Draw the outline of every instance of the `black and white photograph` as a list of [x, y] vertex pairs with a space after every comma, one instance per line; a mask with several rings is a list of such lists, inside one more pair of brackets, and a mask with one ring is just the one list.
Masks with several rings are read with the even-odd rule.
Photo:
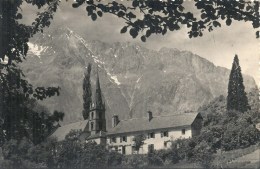
[[0, 0], [0, 169], [89, 169], [98, 168], [119, 169], [123, 168], [136, 169], [179, 169], [183, 168], [192, 169], [260, 169], [260, 43], [259, 39], [260, 21], [260, 1], [256, 0]]

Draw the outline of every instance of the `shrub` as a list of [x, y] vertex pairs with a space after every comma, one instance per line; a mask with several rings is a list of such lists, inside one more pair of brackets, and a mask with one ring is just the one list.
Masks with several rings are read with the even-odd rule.
[[151, 166], [162, 166], [163, 164], [163, 160], [155, 153], [148, 153], [147, 160], [148, 158], [148, 164]]
[[136, 154], [132, 154], [134, 155], [125, 156], [127, 157], [123, 159], [125, 160], [122, 162], [122, 167], [128, 168], [126, 167], [139, 168], [145, 168], [148, 164], [147, 157], [144, 155]]
[[109, 152], [108, 154], [107, 165], [110, 166], [117, 166], [121, 165], [123, 160], [124, 160], [124, 156], [121, 154], [117, 152], [111, 151], [113, 152]]
[[177, 148], [173, 148], [169, 149], [164, 149], [153, 152], [165, 163], [165, 162], [169, 162], [173, 164], [178, 163], [180, 159], [181, 159], [179, 155], [178, 150]]
[[138, 134], [140, 135], [136, 135], [133, 139], [135, 145], [135, 149], [138, 153], [140, 148], [144, 143], [144, 141], [146, 138], [144, 134]]
[[213, 151], [209, 145], [206, 141], [203, 141], [201, 142], [197, 145], [196, 146], [194, 149], [194, 154], [195, 154], [192, 159], [193, 162], [197, 162], [204, 168], [212, 168], [213, 155]]
[[5, 160], [3, 164], [7, 166], [3, 168], [8, 168], [10, 165], [10, 168], [28, 168], [28, 166], [30, 166], [34, 165], [33, 163], [29, 162], [28, 149], [29, 149], [34, 146], [33, 145], [30, 141], [25, 138], [19, 141], [11, 139], [11, 140], [4, 143], [2, 148], [3, 154]]

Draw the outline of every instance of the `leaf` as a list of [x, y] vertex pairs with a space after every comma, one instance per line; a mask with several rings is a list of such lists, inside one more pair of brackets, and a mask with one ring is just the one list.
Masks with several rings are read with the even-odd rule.
[[178, 7], [181, 12], [184, 10], [184, 7], [180, 5], [179, 7]]
[[128, 15], [129, 18], [136, 18], [136, 14], [135, 16], [132, 12], [129, 12]]
[[130, 35], [134, 38], [136, 38], [138, 34], [137, 30], [135, 28], [131, 28], [129, 34], [130, 32]]
[[251, 10], [252, 8], [249, 4], [246, 8], [247, 11]]
[[207, 15], [206, 13], [202, 13], [201, 16], [202, 19], [204, 19], [208, 16]]
[[233, 21], [229, 18], [227, 18], [226, 23], [227, 26], [230, 26], [232, 22]]
[[141, 39], [143, 42], [146, 42], [146, 37], [144, 36], [142, 36]]
[[178, 24], [174, 24], [174, 26], [175, 30], [179, 30], [180, 28], [180, 26]]
[[193, 36], [196, 37], [200, 34], [197, 32], [193, 32]]
[[167, 31], [166, 27], [165, 29], [162, 30], [162, 35], [165, 35]]
[[87, 4], [91, 4], [89, 5], [93, 4], [93, 0], [87, 0]]
[[86, 9], [88, 13], [88, 17], [89, 16], [93, 14], [93, 11], [92, 6], [87, 6]]
[[16, 17], [18, 19], [22, 19], [22, 14], [20, 13], [18, 13]]
[[256, 38], [260, 38], [259, 37], [260, 32], [258, 30], [256, 33]]
[[221, 27], [221, 24], [218, 22], [217, 21], [213, 21], [213, 25], [216, 27], [219, 27], [217, 26]]
[[117, 15], [119, 16], [117, 17], [123, 17], [125, 14], [125, 12], [121, 11], [119, 11]]
[[74, 8], [78, 8], [80, 5], [77, 3], [73, 3], [72, 6]]
[[146, 37], [149, 37], [151, 34], [151, 30], [147, 30], [146, 33]]
[[103, 13], [100, 11], [97, 12], [97, 13], [99, 17], [102, 17]]
[[135, 7], [139, 6], [139, 2], [136, 0], [134, 0], [132, 4], [133, 7]]
[[127, 26], [125, 26], [121, 29], [120, 33], [125, 33], [127, 30]]
[[97, 18], [97, 16], [94, 12], [91, 16], [91, 18], [94, 22]]

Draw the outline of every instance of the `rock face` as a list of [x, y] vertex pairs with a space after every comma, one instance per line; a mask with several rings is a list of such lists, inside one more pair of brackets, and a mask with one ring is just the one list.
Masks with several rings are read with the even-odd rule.
[[[106, 116], [109, 128], [111, 120], [112, 114], [118, 114], [120, 119], [145, 116], [148, 110], [152, 111], [155, 115], [181, 113], [190, 110], [196, 111], [200, 106], [209, 102], [214, 98], [220, 95], [226, 95], [227, 91], [228, 81], [230, 71], [226, 68], [218, 67], [204, 58], [187, 51], [180, 51], [176, 49], [163, 48], [159, 51], [150, 50], [138, 45], [127, 43], [113, 43], [109, 44], [98, 41], [91, 41], [84, 39], [68, 28], [62, 28], [39, 35], [33, 38], [30, 43], [30, 50], [27, 59], [22, 65], [23, 70], [31, 83], [37, 86], [61, 86], [61, 95], [58, 97], [54, 97], [41, 102], [51, 110], [60, 110], [65, 112], [65, 123], [82, 119], [82, 84], [84, 72], [88, 63], [92, 63], [92, 87], [95, 86], [96, 73], [98, 65], [102, 91], [106, 102]], [[244, 75], [244, 81], [247, 91], [256, 86], [254, 78]]]

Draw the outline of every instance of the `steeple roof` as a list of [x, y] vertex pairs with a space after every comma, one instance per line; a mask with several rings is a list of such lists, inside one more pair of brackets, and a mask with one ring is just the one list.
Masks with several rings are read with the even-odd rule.
[[96, 79], [95, 92], [94, 96], [92, 100], [92, 103], [94, 103], [94, 107], [97, 109], [104, 109], [105, 103], [104, 105], [103, 98], [103, 97], [100, 84], [99, 73], [98, 73], [99, 71], [97, 66], [97, 75]]

